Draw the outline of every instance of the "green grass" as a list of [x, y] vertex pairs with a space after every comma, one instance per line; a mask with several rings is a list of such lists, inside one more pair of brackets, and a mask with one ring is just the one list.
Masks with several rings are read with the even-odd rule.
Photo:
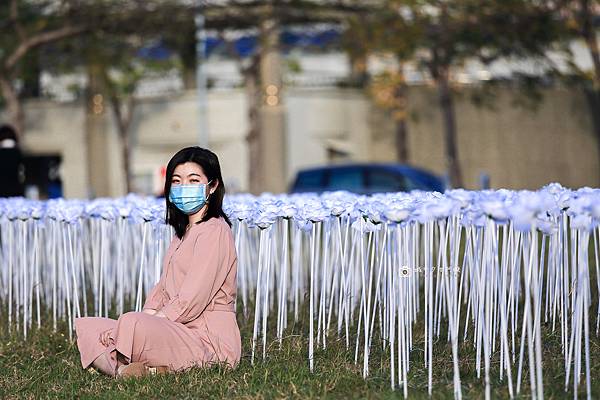
[[[326, 350], [319, 349], [315, 354], [315, 372], [309, 372], [307, 357], [307, 337], [299, 334], [306, 329], [300, 325], [291, 326], [280, 351], [277, 341], [270, 342], [266, 360], [259, 359], [253, 366], [250, 362], [251, 324], [240, 321], [243, 340], [243, 358], [238, 368], [233, 371], [217, 367], [206, 369], [195, 368], [182, 373], [125, 380], [117, 380], [82, 370], [76, 345], [68, 339], [63, 326], [57, 333], [47, 329], [32, 332], [27, 340], [5, 331], [0, 333], [0, 398], [232, 398], [255, 399], [290, 398], [403, 398], [401, 390], [391, 391], [389, 381], [389, 361], [378, 345], [374, 345], [370, 366], [370, 375], [365, 381], [362, 377], [362, 359], [354, 365], [354, 347], [347, 351], [343, 340], [330, 339]], [[572, 397], [572, 391], [564, 393], [564, 375], [559, 332], [553, 333], [545, 325], [543, 347], [545, 397], [552, 399]], [[433, 399], [453, 399], [453, 380], [451, 348], [444, 338], [434, 344]], [[463, 398], [484, 398], [484, 380], [476, 378], [475, 368], [476, 354], [471, 342], [461, 343], [459, 351]], [[423, 330], [417, 325], [415, 332], [415, 347], [411, 355], [411, 370], [409, 376], [409, 398], [427, 398], [427, 371], [423, 366]], [[498, 380], [499, 355], [497, 350], [492, 359], [492, 398], [508, 398], [507, 382]], [[600, 341], [594, 334], [590, 341], [593, 372], [600, 368]], [[521, 398], [529, 398], [528, 371], [525, 367], [522, 394]], [[593, 382], [593, 395], [600, 395], [600, 379]], [[579, 392], [583, 396], [585, 389], [583, 380]]]
[[[379, 338], [373, 340], [369, 378], [362, 379], [362, 357], [354, 364], [354, 336], [351, 341], [351, 348], [346, 350], [344, 339], [337, 340], [334, 333], [329, 336], [327, 350], [318, 349], [315, 353], [315, 371], [311, 373], [308, 367], [308, 328], [301, 323], [290, 325], [281, 349], [270, 331], [266, 361], [261, 360], [262, 349], [257, 349], [258, 358], [254, 365], [250, 363], [252, 320], [244, 321], [238, 312], [238, 320], [242, 334], [243, 352], [239, 367], [233, 371], [216, 367], [209, 369], [192, 369], [182, 373], [128, 380], [119, 380], [81, 370], [77, 347], [69, 338], [64, 323], [56, 333], [46, 327], [31, 332], [27, 340], [15, 333], [9, 334], [6, 330], [6, 314], [0, 318], [0, 398], [178, 398], [300, 399], [311, 398], [374, 399], [403, 398], [402, 389], [390, 390], [388, 352], [382, 352]], [[543, 349], [544, 395], [546, 399], [574, 398], [572, 382], [568, 391], [564, 390], [565, 376], [559, 325], [554, 333], [550, 325], [542, 325]], [[453, 399], [453, 369], [451, 347], [444, 331], [434, 345], [433, 386], [432, 399]], [[410, 399], [428, 399], [428, 372], [424, 367], [423, 325], [421, 320], [414, 329], [414, 346], [410, 356], [411, 369], [408, 376], [408, 393]], [[483, 399], [485, 392], [484, 380], [476, 377], [476, 352], [471, 340], [473, 327], [469, 327], [469, 339], [459, 345], [460, 368], [463, 399]], [[595, 333], [598, 294], [596, 288], [595, 268], [591, 267], [592, 303], [590, 310], [590, 350], [592, 379], [592, 398], [600, 398], [600, 340]], [[492, 398], [509, 398], [507, 383], [499, 379], [499, 348], [495, 349], [491, 364], [491, 380]], [[526, 351], [520, 399], [530, 398]], [[582, 374], [578, 395], [585, 397], [585, 378]], [[300, 321], [307, 321], [308, 312], [304, 307]], [[590, 266], [594, 265], [592, 248], [590, 250]], [[513, 382], [517, 375], [516, 364], [513, 370]], [[516, 338], [517, 358], [520, 339]], [[0, 310], [5, 310], [6, 306], [0, 303]], [[461, 339], [464, 326], [460, 324]]]

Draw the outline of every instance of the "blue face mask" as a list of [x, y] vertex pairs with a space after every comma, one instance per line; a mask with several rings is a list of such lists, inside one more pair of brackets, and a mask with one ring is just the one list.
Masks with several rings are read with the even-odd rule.
[[208, 184], [173, 185], [170, 190], [169, 199], [178, 209], [188, 215], [196, 213], [205, 205], [208, 198], [206, 194], [206, 187], [212, 182], [208, 182]]

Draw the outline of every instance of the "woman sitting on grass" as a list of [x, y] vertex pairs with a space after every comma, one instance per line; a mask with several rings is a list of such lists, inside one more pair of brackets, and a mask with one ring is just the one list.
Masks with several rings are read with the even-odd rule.
[[140, 376], [150, 373], [182, 370], [194, 366], [207, 366], [213, 363], [225, 362], [232, 367], [238, 366], [241, 354], [241, 338], [235, 315], [237, 258], [230, 221], [221, 209], [225, 191], [218, 159], [213, 152], [197, 147], [187, 147], [175, 154], [167, 165], [165, 186], [166, 208], [166, 222], [173, 227], [176, 235], [171, 242], [164, 259], [162, 274], [159, 281], [149, 294], [142, 312], [129, 312], [120, 316], [118, 320], [93, 317], [75, 319], [75, 325], [82, 366], [87, 369], [90, 365], [99, 371], [111, 376]]

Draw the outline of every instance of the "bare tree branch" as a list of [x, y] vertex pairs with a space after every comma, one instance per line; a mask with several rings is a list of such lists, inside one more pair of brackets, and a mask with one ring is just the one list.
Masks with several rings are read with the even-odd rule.
[[22, 42], [26, 40], [26, 35], [24, 30], [18, 19], [18, 0], [11, 0], [10, 7], [10, 24], [14, 26], [16, 32], [19, 38]]
[[76, 35], [86, 31], [87, 28], [83, 26], [67, 26], [54, 30], [40, 33], [30, 37], [20, 44], [7, 59], [3, 66], [6, 71], [9, 71], [14, 68], [18, 61], [23, 57], [31, 50], [42, 45]]

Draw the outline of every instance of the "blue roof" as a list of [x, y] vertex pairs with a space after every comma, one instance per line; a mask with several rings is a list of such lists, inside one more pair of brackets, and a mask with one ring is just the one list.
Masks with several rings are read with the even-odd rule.
[[[284, 50], [288, 50], [292, 48], [313, 47], [322, 48], [338, 42], [341, 37], [341, 33], [338, 29], [329, 28], [331, 29], [300, 32], [293, 29], [283, 30], [280, 35], [280, 40]], [[233, 46], [238, 55], [242, 57], [252, 56], [256, 51], [258, 44], [258, 35], [251, 34], [240, 37], [233, 42]], [[224, 45], [224, 40], [218, 37], [209, 36], [206, 40], [206, 48], [207, 56], [218, 50], [220, 46]]]
[[303, 169], [299, 172], [304, 172], [328, 169], [333, 170], [337, 169], [362, 168], [375, 168], [406, 173], [406, 174], [427, 175], [437, 178], [439, 178], [431, 172], [421, 168], [412, 166], [406, 164], [392, 163], [348, 163], [346, 164], [339, 164], [314, 167]]
[[157, 61], [168, 60], [172, 55], [172, 51], [166, 46], [162, 42], [158, 42], [143, 47], [138, 50], [136, 54], [138, 57], [151, 60], [159, 60]]

